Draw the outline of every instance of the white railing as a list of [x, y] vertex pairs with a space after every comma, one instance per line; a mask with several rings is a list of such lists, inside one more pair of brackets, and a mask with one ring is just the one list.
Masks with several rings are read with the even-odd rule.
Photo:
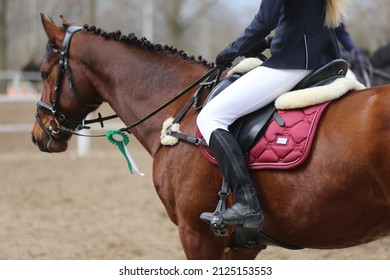
[[39, 72], [31, 72], [13, 71], [10, 70], [6, 71], [0, 71], [0, 80], [5, 81], [6, 88], [4, 92], [0, 92], [0, 101], [6, 102], [7, 101], [20, 99], [24, 100], [29, 99], [37, 100], [39, 94], [41, 86], [41, 77]]

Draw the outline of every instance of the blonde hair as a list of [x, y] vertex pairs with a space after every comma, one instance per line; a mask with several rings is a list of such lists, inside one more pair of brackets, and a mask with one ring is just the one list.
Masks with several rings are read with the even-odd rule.
[[326, 0], [326, 9], [324, 25], [329, 28], [335, 28], [339, 26], [342, 21], [342, 19], [345, 14], [346, 7], [349, 1], [350, 0]]

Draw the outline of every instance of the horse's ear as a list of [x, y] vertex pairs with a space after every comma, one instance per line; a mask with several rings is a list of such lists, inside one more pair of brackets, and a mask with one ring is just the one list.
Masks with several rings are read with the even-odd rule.
[[74, 23], [70, 21], [66, 18], [64, 17], [66, 16], [60, 15], [60, 17], [62, 20], [62, 24], [65, 26], [69, 26], [74, 25]]
[[50, 41], [56, 43], [57, 46], [61, 46], [64, 35], [64, 31], [59, 27], [49, 18], [43, 14], [41, 14], [41, 19], [43, 26], [44, 29], [47, 36]]

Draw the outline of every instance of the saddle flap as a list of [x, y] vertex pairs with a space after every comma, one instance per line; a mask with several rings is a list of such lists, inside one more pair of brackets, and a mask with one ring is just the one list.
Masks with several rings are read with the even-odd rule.
[[276, 110], [276, 109], [273, 103], [271, 103], [265, 107], [264, 107], [259, 110], [238, 119], [228, 128], [237, 139], [239, 144], [244, 153], [248, 152], [253, 145], [256, 141], [263, 133], [263, 131], [266, 127], [266, 125]]
[[215, 97], [239, 78], [243, 75], [242, 74], [236, 73], [231, 75], [230, 75], [220, 81], [212, 90], [208, 96], [205, 101], [204, 106], [206, 105]]
[[[261, 135], [261, 131], [274, 113], [276, 109], [273, 102], [265, 107], [248, 115], [242, 117], [236, 120], [233, 124], [229, 126], [229, 129], [233, 135], [237, 138], [239, 144], [244, 152], [248, 152], [257, 139]], [[219, 83], [211, 92], [205, 102], [205, 105], [216, 96], [239, 78], [244, 74], [240, 73], [235, 73], [228, 76]]]

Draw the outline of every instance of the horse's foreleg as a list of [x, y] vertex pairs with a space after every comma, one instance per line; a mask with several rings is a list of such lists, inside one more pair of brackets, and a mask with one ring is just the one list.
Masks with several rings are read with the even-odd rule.
[[224, 258], [224, 253], [226, 245], [226, 238], [220, 238], [215, 236], [207, 225], [208, 224], [200, 225], [195, 227], [188, 224], [178, 226], [179, 232], [180, 240], [187, 259], [198, 260], [204, 259], [209, 260], [219, 260]]
[[238, 249], [231, 249], [227, 247], [227, 238], [218, 237], [214, 235], [209, 227], [202, 224], [197, 229], [187, 224], [183, 226], [179, 226], [179, 234], [184, 251], [186, 255], [187, 259], [197, 259], [195, 260], [204, 259], [211, 260], [213, 259], [218, 260], [222, 259], [229, 260], [252, 260], [256, 258], [261, 249], [246, 249], [242, 248]]

